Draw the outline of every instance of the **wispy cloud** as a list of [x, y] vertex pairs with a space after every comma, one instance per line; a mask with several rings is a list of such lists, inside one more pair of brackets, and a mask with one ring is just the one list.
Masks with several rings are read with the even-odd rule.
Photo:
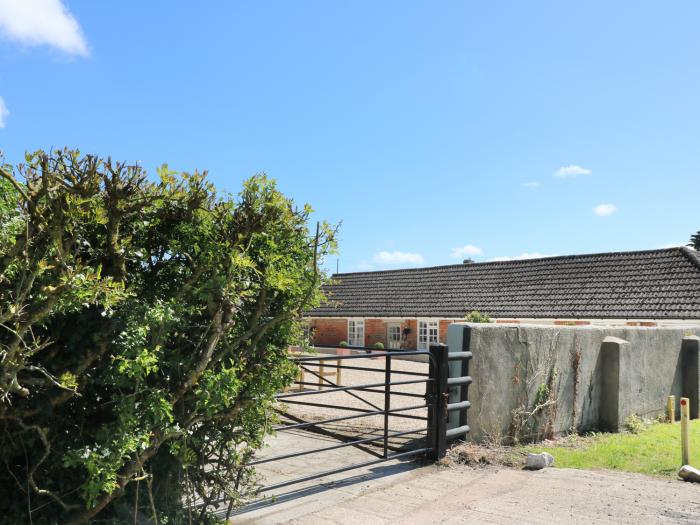
[[27, 45], [46, 45], [56, 48], [69, 55], [78, 56], [85, 56], [89, 54], [88, 46], [78, 22], [61, 0], [0, 0], [0, 31], [6, 38]]
[[9, 110], [8, 110], [4, 100], [1, 96], [0, 98], [0, 128], [4, 128], [6, 124], [6, 120], [9, 114]]
[[541, 187], [541, 183], [536, 181], [528, 181], [530, 182], [525, 182], [521, 183], [521, 186], [527, 188], [537, 188]]
[[421, 254], [408, 252], [396, 251], [381, 251], [373, 255], [373, 260], [376, 264], [385, 265], [404, 265], [408, 264], [415, 265], [421, 265], [425, 262], [424, 258]]
[[617, 212], [617, 208], [614, 204], [607, 203], [603, 204], [600, 204], [593, 208], [593, 213], [597, 215], [602, 217], [611, 215]]
[[463, 258], [468, 256], [483, 255], [483, 250], [476, 246], [470, 245], [466, 245], [461, 247], [453, 248], [450, 256], [453, 258]]
[[570, 165], [568, 166], [562, 166], [554, 173], [554, 177], [563, 179], [570, 178], [574, 178], [580, 176], [589, 175], [593, 172], [589, 169], [585, 168], [578, 165]]
[[515, 256], [509, 256], [497, 257], [490, 260], [493, 262], [508, 261], [512, 261], [532, 259], [540, 258], [553, 257], [558, 256], [555, 254], [544, 254], [537, 252], [524, 252], [519, 255]]

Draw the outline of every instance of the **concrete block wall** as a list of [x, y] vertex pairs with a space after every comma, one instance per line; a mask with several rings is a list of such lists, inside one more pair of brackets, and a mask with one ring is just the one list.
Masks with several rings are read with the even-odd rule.
[[474, 379], [470, 394], [469, 424], [472, 428], [471, 438], [480, 439], [488, 435], [508, 436], [512, 432], [513, 414], [518, 409], [532, 407], [538, 391], [554, 369], [553, 394], [556, 404], [540, 414], [549, 418], [552, 430], [556, 435], [571, 430], [619, 430], [631, 414], [652, 418], [664, 414], [667, 395], [691, 397], [691, 409], [697, 412], [700, 395], [698, 353], [700, 349], [700, 326], [671, 328], [653, 327], [546, 326], [492, 323], [488, 324], [471, 324], [470, 349], [473, 353], [471, 373]]

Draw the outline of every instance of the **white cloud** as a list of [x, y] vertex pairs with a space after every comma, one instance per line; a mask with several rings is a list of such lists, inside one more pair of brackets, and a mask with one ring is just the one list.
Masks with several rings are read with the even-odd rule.
[[465, 245], [465, 246], [454, 248], [451, 253], [451, 258], [463, 258], [468, 256], [483, 255], [483, 250], [477, 246], [469, 245]]
[[603, 216], [609, 216], [617, 212], [617, 207], [613, 204], [605, 203], [607, 204], [601, 204], [593, 208], [593, 212], [597, 215], [602, 217]]
[[573, 178], [584, 175], [588, 175], [592, 173], [592, 170], [576, 165], [570, 165], [561, 167], [554, 173], [554, 177], [563, 179], [568, 178]]
[[532, 259], [551, 257], [558, 256], [555, 254], [544, 254], [537, 252], [524, 252], [519, 255], [515, 256], [510, 256], [498, 257], [491, 259], [491, 262], [512, 261]]
[[28, 45], [47, 45], [58, 49], [70, 55], [86, 56], [90, 53], [80, 25], [61, 0], [0, 0], [0, 32], [7, 38]]
[[402, 265], [406, 264], [421, 265], [425, 262], [423, 257], [420, 253], [415, 253], [396, 251], [388, 252], [390, 251], [381, 251], [374, 254], [373, 261], [378, 264], [387, 265]]
[[531, 181], [529, 182], [525, 182], [521, 183], [521, 186], [527, 188], [537, 188], [541, 187], [541, 182]]
[[0, 99], [0, 128], [4, 128], [6, 124], [6, 120], [8, 115], [9, 115], [9, 110], [8, 110], [3, 98], [1, 96]]

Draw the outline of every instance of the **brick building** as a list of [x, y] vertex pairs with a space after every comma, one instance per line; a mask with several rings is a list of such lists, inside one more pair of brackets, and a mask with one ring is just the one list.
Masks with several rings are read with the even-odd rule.
[[326, 290], [328, 302], [306, 314], [315, 345], [335, 345], [345, 340], [352, 346], [371, 346], [380, 341], [386, 348], [427, 348], [431, 342], [445, 341], [449, 323], [464, 320], [465, 315], [474, 310], [490, 315], [495, 322], [576, 325], [680, 326], [700, 323], [700, 252], [684, 247], [657, 250], [579, 255], [513, 261], [478, 263], [384, 271], [337, 274]]

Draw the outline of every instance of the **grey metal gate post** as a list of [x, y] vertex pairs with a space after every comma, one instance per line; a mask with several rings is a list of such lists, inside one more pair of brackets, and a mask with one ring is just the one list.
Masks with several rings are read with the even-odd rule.
[[448, 416], [447, 407], [449, 393], [448, 384], [449, 369], [448, 364], [448, 347], [443, 344], [432, 344], [429, 351], [433, 357], [430, 361], [430, 376], [433, 380], [429, 384], [428, 392], [431, 398], [429, 404], [428, 412], [429, 428], [427, 439], [428, 443], [431, 448], [430, 459], [439, 460], [445, 456], [447, 445], [447, 420]]
[[467, 412], [471, 405], [468, 396], [469, 386], [472, 382], [472, 378], [469, 372], [469, 362], [473, 356], [470, 350], [471, 334], [471, 327], [466, 324], [453, 324], [448, 327], [447, 341], [449, 346], [448, 361], [448, 373], [449, 401], [447, 407], [448, 417], [446, 436], [447, 441], [462, 438], [471, 430], [468, 424]]

